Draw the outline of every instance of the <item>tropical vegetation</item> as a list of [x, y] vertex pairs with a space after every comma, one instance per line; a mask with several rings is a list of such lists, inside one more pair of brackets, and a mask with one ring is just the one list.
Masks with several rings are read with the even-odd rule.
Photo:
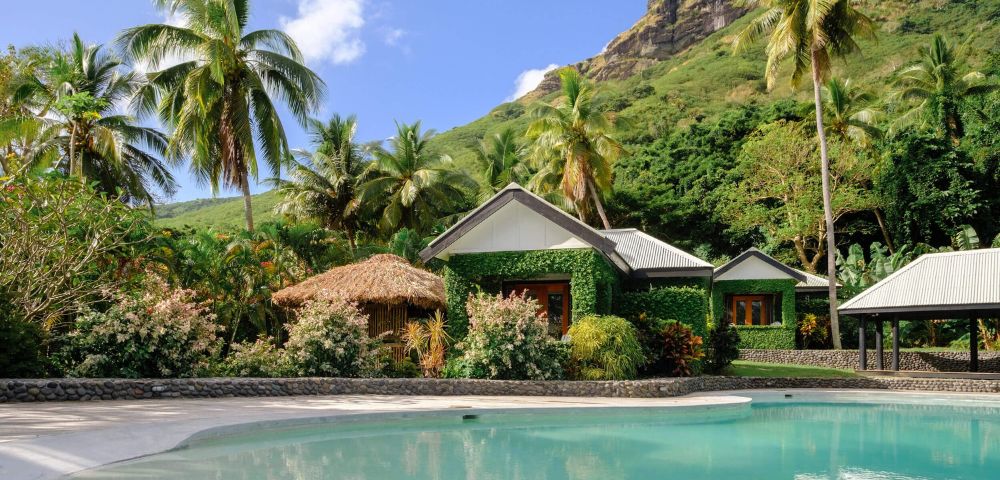
[[[178, 376], [189, 375], [413, 375], [494, 378], [626, 377], [723, 371], [734, 356], [733, 330], [693, 331], [669, 318], [581, 319], [567, 343], [550, 338], [530, 299], [473, 296], [468, 309], [471, 332], [448, 339], [436, 318], [413, 322], [409, 336], [413, 368], [391, 367], [378, 341], [358, 327], [364, 315], [349, 305], [321, 303], [298, 315], [271, 304], [271, 293], [323, 270], [387, 251], [416, 262], [430, 238], [511, 182], [517, 182], [596, 227], [636, 227], [718, 264], [754, 245], [792, 266], [840, 281], [842, 299], [853, 295], [925, 252], [1000, 246], [1000, 23], [995, 2], [910, 2], [767, 0], [742, 2], [758, 9], [682, 52], [621, 80], [590, 79], [570, 67], [553, 73], [560, 89], [507, 103], [469, 125], [436, 134], [415, 120], [399, 123], [389, 141], [366, 143], [356, 138], [360, 119], [347, 114], [316, 118], [325, 83], [304, 64], [295, 42], [278, 30], [247, 31], [251, 3], [244, 0], [155, 0], [155, 4], [181, 21], [126, 28], [112, 45], [93, 45], [69, 31], [64, 44], [10, 48], [0, 56], [0, 339], [0, 376], [64, 375]], [[801, 344], [827, 347], [858, 341], [848, 328], [842, 336], [834, 312], [810, 311], [798, 320]], [[939, 321], [904, 323], [903, 345], [921, 347], [961, 346], [968, 334]], [[241, 197], [163, 205], [178, 185], [171, 173], [185, 167], [214, 189], [235, 188]], [[310, 133], [311, 145], [298, 151], [288, 146], [284, 110]], [[985, 348], [1000, 348], [995, 321], [980, 324]], [[251, 198], [250, 185], [261, 177], [275, 189]], [[332, 355], [321, 346], [333, 344], [344, 350]], [[155, 325], [188, 333], [149, 331]]]

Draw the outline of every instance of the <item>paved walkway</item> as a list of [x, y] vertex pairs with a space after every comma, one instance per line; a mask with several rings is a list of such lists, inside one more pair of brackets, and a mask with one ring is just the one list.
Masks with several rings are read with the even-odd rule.
[[210, 429], [257, 422], [317, 418], [363, 413], [437, 411], [455, 409], [483, 409], [597, 407], [694, 407], [749, 402], [746, 398], [722, 395], [653, 399], [538, 397], [484, 397], [336, 396], [119, 401], [0, 404], [0, 479], [9, 480], [56, 478], [66, 474], [114, 462], [169, 450], [195, 434]]

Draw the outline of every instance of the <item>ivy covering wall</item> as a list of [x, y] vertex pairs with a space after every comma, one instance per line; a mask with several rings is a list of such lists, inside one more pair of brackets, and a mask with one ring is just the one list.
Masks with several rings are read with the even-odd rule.
[[567, 275], [570, 279], [570, 290], [573, 318], [591, 314], [605, 314], [610, 312], [613, 296], [618, 283], [616, 272], [601, 255], [592, 249], [559, 249], [512, 252], [499, 252], [460, 254], [452, 255], [443, 269], [449, 319], [449, 333], [456, 338], [462, 338], [467, 331], [468, 321], [465, 305], [469, 294], [481, 290], [490, 293], [500, 293], [503, 281], [536, 279], [548, 275]]
[[781, 326], [758, 326], [736, 325], [741, 339], [740, 348], [753, 349], [795, 349], [795, 343], [797, 322], [796, 313], [796, 299], [795, 286], [797, 281], [793, 279], [763, 279], [761, 280], [732, 280], [716, 281], [713, 286], [712, 295], [712, 308], [713, 318], [716, 323], [723, 321], [726, 309], [724, 301], [728, 295], [739, 294], [766, 294], [781, 295]]
[[687, 286], [672, 286], [670, 287], [652, 287], [647, 290], [626, 292], [622, 294], [621, 301], [616, 313], [625, 318], [635, 318], [644, 313], [647, 317], [665, 320], [677, 320], [691, 327], [694, 334], [707, 338], [708, 328], [707, 323], [709, 311], [708, 298], [706, 290], [702, 288]]

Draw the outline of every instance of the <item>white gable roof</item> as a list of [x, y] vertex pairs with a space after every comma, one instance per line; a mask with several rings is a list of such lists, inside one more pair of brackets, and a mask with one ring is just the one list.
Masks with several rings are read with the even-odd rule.
[[623, 272], [636, 276], [711, 276], [713, 268], [710, 264], [635, 229], [597, 230], [516, 184], [512, 183], [475, 209], [430, 243], [420, 256], [426, 261], [432, 258], [445, 259], [452, 254], [575, 248], [596, 248]]
[[771, 279], [793, 279], [797, 281], [796, 289], [800, 291], [823, 290], [828, 288], [828, 280], [823, 277], [790, 267], [784, 264], [755, 248], [751, 248], [715, 270], [715, 281]]

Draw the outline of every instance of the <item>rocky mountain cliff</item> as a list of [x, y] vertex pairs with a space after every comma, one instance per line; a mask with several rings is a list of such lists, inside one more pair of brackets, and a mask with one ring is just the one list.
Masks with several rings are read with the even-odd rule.
[[[746, 9], [735, 7], [731, 0], [648, 0], [647, 13], [628, 30], [615, 37], [600, 54], [572, 66], [587, 77], [597, 81], [626, 79], [663, 60], [666, 59], [699, 42], [712, 33], [725, 27], [746, 13]], [[536, 90], [526, 95], [526, 99], [533, 99], [559, 89], [559, 81], [555, 72], [549, 72]]]

